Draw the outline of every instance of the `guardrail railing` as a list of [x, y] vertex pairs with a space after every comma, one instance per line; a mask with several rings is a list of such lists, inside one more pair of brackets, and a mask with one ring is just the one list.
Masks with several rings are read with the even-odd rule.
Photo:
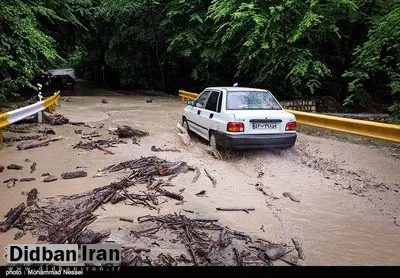
[[7, 126], [11, 124], [19, 121], [27, 117], [31, 116], [40, 112], [47, 109], [50, 113], [56, 110], [55, 109], [57, 102], [60, 97], [60, 91], [54, 93], [54, 95], [36, 103], [23, 107], [19, 108], [15, 110], [3, 113], [0, 114], [0, 143], [2, 143], [3, 138], [2, 134], [2, 130]]
[[[381, 123], [374, 122], [363, 120], [352, 119], [326, 115], [315, 113], [311, 113], [285, 109], [285, 111], [295, 114], [297, 123], [305, 125], [317, 127], [335, 131], [358, 135], [378, 139], [389, 141], [396, 143], [400, 143], [400, 125]], [[198, 94], [180, 90], [178, 95], [182, 97], [182, 103], [186, 99], [193, 100], [197, 98]]]

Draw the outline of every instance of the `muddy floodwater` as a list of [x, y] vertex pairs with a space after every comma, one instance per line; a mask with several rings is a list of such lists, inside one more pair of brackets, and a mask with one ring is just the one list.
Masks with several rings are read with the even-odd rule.
[[[400, 265], [400, 161], [397, 154], [398, 146], [386, 147], [359, 144], [300, 133], [295, 147], [290, 150], [272, 150], [254, 151], [226, 154], [221, 162], [206, 151], [207, 143], [193, 136], [190, 147], [185, 146], [177, 134], [176, 124], [181, 121], [183, 105], [177, 97], [121, 96], [108, 97], [108, 103], [101, 103], [102, 97], [73, 96], [68, 102], [60, 100], [57, 112], [75, 122], [82, 121], [91, 126], [76, 126], [72, 125], [50, 126], [62, 140], [52, 142], [47, 146], [19, 151], [14, 143], [0, 151], [0, 164], [6, 168], [0, 175], [1, 181], [33, 177], [34, 181], [17, 183], [9, 189], [3, 182], [0, 188], [0, 213], [3, 215], [27, 199], [22, 193], [37, 188], [40, 198], [80, 193], [120, 180], [122, 173], [113, 173], [107, 176], [93, 178], [99, 170], [109, 165], [146, 156], [155, 156], [172, 161], [183, 161], [202, 170], [197, 183], [192, 182], [194, 173], [190, 172], [179, 175], [170, 182], [175, 186], [168, 190], [182, 193], [185, 202], [180, 203], [171, 199], [159, 206], [161, 211], [151, 211], [153, 215], [180, 212], [189, 217], [193, 214], [198, 217], [218, 219], [219, 223], [239, 231], [273, 242], [290, 244], [293, 237], [298, 238], [304, 247], [305, 258], [298, 263], [305, 265]], [[134, 219], [149, 214], [149, 208], [118, 203], [114, 205], [108, 204], [96, 210], [97, 220], [88, 226], [95, 231], [108, 231], [112, 239], [118, 242], [129, 244], [129, 232], [137, 224], [119, 221], [123, 217]], [[129, 125], [141, 130], [149, 132], [149, 136], [142, 137], [139, 144], [119, 144], [110, 149], [115, 155], [105, 154], [100, 149], [86, 150], [72, 148], [77, 143], [84, 140], [74, 131], [80, 129], [87, 133], [95, 131], [103, 136], [92, 140], [111, 138], [108, 129], [119, 125]], [[37, 238], [28, 234], [14, 241], [17, 229], [13, 228], [0, 235], [1, 250], [8, 243], [37, 242]], [[60, 177], [62, 173], [75, 170], [79, 166], [89, 174], [85, 177], [65, 180]], [[255, 211], [217, 211], [216, 208], [231, 207], [253, 208]], [[180, 152], [151, 152], [151, 146], [180, 149]], [[59, 178], [51, 183], [43, 182], [42, 173], [49, 173]], [[286, 192], [294, 194], [301, 202], [295, 202], [282, 195]], [[23, 166], [23, 170], [9, 170], [6, 166], [13, 163]], [[204, 168], [217, 180], [215, 188], [205, 173]], [[6, 132], [4, 137], [17, 137], [25, 134]], [[30, 174], [30, 167], [33, 162], [37, 163], [36, 170]], [[138, 184], [131, 192], [143, 190]], [[202, 196], [195, 195], [203, 190], [207, 192]], [[153, 102], [145, 102], [151, 98]]]

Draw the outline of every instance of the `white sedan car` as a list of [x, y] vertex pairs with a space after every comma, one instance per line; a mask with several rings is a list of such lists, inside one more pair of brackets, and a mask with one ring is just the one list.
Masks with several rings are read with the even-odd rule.
[[188, 101], [183, 113], [182, 124], [188, 132], [194, 132], [208, 141], [211, 147], [218, 148], [240, 149], [259, 148], [290, 148], [295, 144], [297, 136], [296, 131], [296, 119], [294, 115], [284, 111], [279, 103], [270, 91], [261, 89], [238, 87], [208, 87], [193, 101]]

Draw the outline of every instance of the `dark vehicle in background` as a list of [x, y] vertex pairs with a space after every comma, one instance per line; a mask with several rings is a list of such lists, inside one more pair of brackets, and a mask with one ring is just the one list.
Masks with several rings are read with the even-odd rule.
[[76, 82], [76, 78], [74, 69], [73, 69], [67, 68], [69, 69], [60, 69], [48, 70], [49, 75], [51, 75], [49, 87], [50, 90], [55, 91], [59, 90], [62, 91], [70, 89], [74, 90]]

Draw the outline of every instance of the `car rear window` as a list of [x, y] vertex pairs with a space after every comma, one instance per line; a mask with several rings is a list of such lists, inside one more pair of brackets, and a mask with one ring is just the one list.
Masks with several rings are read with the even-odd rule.
[[229, 110], [280, 110], [282, 109], [271, 93], [267, 91], [227, 91], [226, 109]]

